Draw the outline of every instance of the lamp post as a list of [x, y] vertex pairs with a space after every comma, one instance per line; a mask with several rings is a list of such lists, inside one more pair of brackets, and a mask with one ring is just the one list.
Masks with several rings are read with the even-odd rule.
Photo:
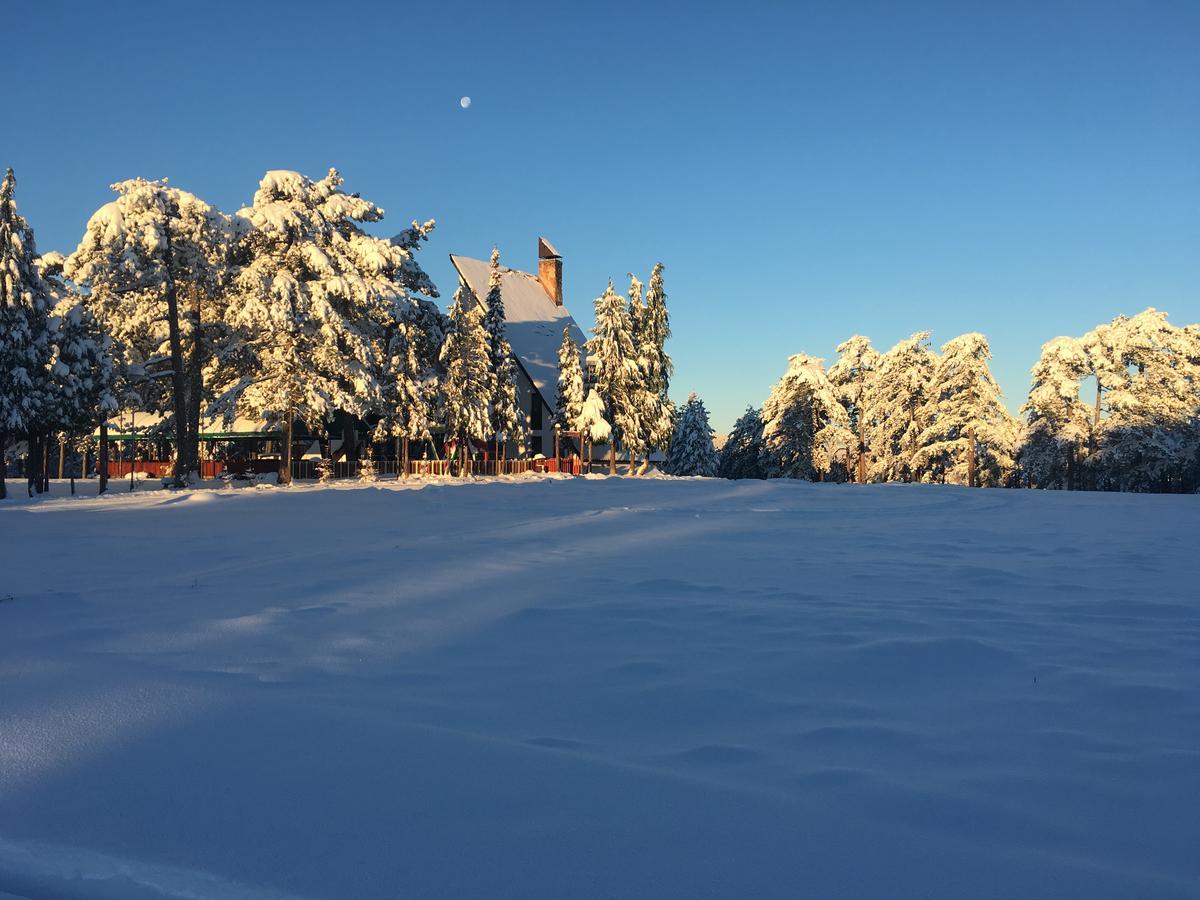
[[554, 422], [555, 446], [555, 472], [561, 471], [561, 422]]

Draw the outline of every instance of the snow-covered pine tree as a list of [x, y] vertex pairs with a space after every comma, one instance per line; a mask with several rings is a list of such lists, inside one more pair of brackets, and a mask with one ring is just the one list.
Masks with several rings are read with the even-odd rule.
[[397, 456], [400, 478], [408, 476], [408, 449], [410, 440], [431, 440], [431, 425], [434, 418], [439, 375], [439, 354], [449, 322], [430, 302], [419, 300], [399, 314], [384, 336], [377, 425], [374, 434], [375, 441], [394, 440], [398, 442]]
[[487, 334], [493, 393], [490, 405], [492, 439], [498, 448], [503, 448], [511, 439], [516, 445], [518, 454], [524, 454], [527, 443], [528, 430], [526, 418], [519, 405], [516, 382], [516, 369], [512, 349], [505, 334], [506, 316], [503, 301], [499, 250], [494, 248], [490, 259], [489, 288], [485, 299], [483, 324]]
[[188, 192], [167, 186], [167, 182], [137, 178], [111, 185], [118, 197], [94, 213], [75, 252], [64, 263], [64, 274], [75, 283], [88, 286], [87, 304], [105, 331], [114, 337], [131, 380], [139, 382], [141, 407], [168, 414], [176, 449], [175, 481], [179, 486], [196, 478], [199, 467], [199, 426], [205, 358], [202, 330], [210, 308], [221, 301], [232, 233], [230, 218]]
[[685, 405], [679, 412], [674, 433], [670, 441], [664, 464], [664, 471], [668, 474], [678, 476], [696, 476], [713, 477], [717, 474], [718, 457], [713, 444], [713, 430], [710, 425], [708, 413], [701, 399], [692, 391]]
[[945, 342], [929, 385], [923, 419], [927, 424], [918, 437], [912, 466], [932, 478], [975, 487], [982, 484], [1001, 485], [1014, 466], [1014, 420], [1002, 402], [1000, 389], [987, 366], [991, 356], [988, 340], [980, 333], [968, 333]]
[[476, 303], [468, 287], [461, 282], [449, 310], [450, 328], [443, 346], [441, 359], [445, 370], [442, 386], [442, 398], [447, 432], [456, 439], [461, 474], [467, 474], [466, 463], [471, 440], [486, 441], [493, 435], [490, 418], [490, 401], [494, 392], [487, 333], [483, 325], [485, 308]]
[[589, 364], [594, 367], [595, 389], [604, 405], [612, 432], [610, 440], [609, 473], [616, 475], [616, 447], [626, 433], [637, 435], [641, 426], [637, 401], [637, 388], [641, 374], [632, 337], [632, 325], [627, 305], [622, 297], [615, 293], [610, 280], [605, 291], [595, 302], [595, 325], [592, 338], [587, 342]]
[[1197, 424], [1200, 413], [1200, 368], [1197, 364], [1199, 354], [1194, 331], [1173, 326], [1163, 312], [1150, 308], [1129, 319], [1120, 318], [1109, 330], [1107, 346], [1115, 377], [1110, 376], [1106, 393], [1109, 415], [1099, 423], [1099, 448], [1092, 462], [1098, 487], [1112, 490], [1171, 491], [1194, 487], [1192, 475], [1196, 468]]
[[111, 338], [105, 334], [81, 297], [70, 290], [60, 279], [64, 258], [60, 253], [49, 253], [38, 259], [39, 268], [56, 301], [50, 320], [52, 332], [52, 355], [48, 369], [50, 401], [46, 412], [48, 425], [60, 434], [67, 447], [74, 453], [88, 445], [94, 428], [117, 409], [115, 387], [118, 373], [114, 364]]
[[1088, 359], [1080, 343], [1072, 337], [1057, 337], [1043, 344], [1039, 360], [1032, 369], [1032, 386], [1022, 412], [1027, 418], [1026, 436], [1017, 457], [1024, 482], [1035, 487], [1077, 489], [1080, 455], [1090, 433], [1090, 411], [1080, 398], [1080, 380], [1088, 373]]
[[764, 478], [761, 466], [763, 435], [763, 427], [760, 410], [748, 405], [745, 412], [736, 422], [719, 454], [717, 477], [731, 479]]
[[762, 409], [763, 439], [761, 466], [765, 476], [812, 479], [829, 471], [838, 451], [849, 446], [852, 440], [848, 430], [848, 418], [823, 368], [823, 360], [803, 354], [796, 354], [789, 358], [789, 369], [774, 386]]
[[648, 432], [650, 448], [654, 450], [665, 450], [673, 432], [675, 409], [669, 398], [669, 384], [673, 371], [673, 363], [665, 348], [665, 343], [671, 336], [667, 298], [663, 280], [664, 265], [660, 262], [653, 267], [644, 305], [639, 311], [637, 319], [637, 346], [645, 385], [651, 400], [644, 414]]
[[29, 460], [34, 474], [29, 478], [30, 487], [41, 492], [43, 481], [39, 462], [42, 457], [41, 446], [49, 431], [46, 419], [51, 396], [47, 367], [53, 351], [49, 315], [54, 300], [52, 290], [40, 273], [33, 230], [18, 211], [15, 199], [16, 177], [10, 167], [0, 185], [0, 500], [8, 495], [5, 482], [7, 443], [19, 434], [29, 440]]
[[871, 345], [869, 338], [855, 335], [837, 346], [838, 358], [830, 368], [828, 375], [840, 401], [847, 412], [849, 427], [855, 436], [855, 460], [854, 471], [848, 473], [848, 477], [861, 483], [867, 480], [867, 460], [868, 456], [867, 437], [868, 424], [872, 419], [871, 411], [865, 407], [865, 401], [870, 395], [871, 383], [879, 363], [880, 355]]
[[592, 459], [592, 447], [607, 445], [612, 439], [612, 429], [608, 420], [604, 402], [597, 390], [593, 387], [588, 393], [581, 407], [578, 418], [573, 424], [572, 430], [581, 432], [583, 442], [582, 455], [589, 473]]
[[622, 444], [629, 454], [629, 474], [634, 474], [636, 457], [644, 455], [646, 468], [649, 461], [652, 423], [657, 415], [657, 394], [654, 389], [648, 368], [652, 365], [653, 349], [648, 344], [643, 352], [643, 342], [649, 341], [650, 335], [643, 333], [646, 326], [646, 308], [643, 293], [643, 286], [639, 279], [631, 273], [627, 301], [631, 336], [638, 369], [639, 377], [631, 381], [630, 406], [637, 411], [633, 419], [637, 425], [636, 432], [630, 431], [622, 434]]
[[556, 406], [552, 422], [564, 430], [574, 430], [582, 409], [584, 398], [584, 386], [580, 348], [573, 339], [569, 328], [564, 328], [562, 341], [558, 353], [558, 373]]
[[916, 451], [918, 439], [927, 424], [924, 419], [929, 384], [937, 359], [929, 346], [929, 331], [921, 331], [898, 343], [879, 358], [875, 377], [870, 380], [862, 403], [868, 411], [867, 440], [870, 453], [869, 477], [882, 481], [920, 481], [921, 472], [913, 466], [913, 455]]
[[238, 250], [242, 266], [235, 281], [236, 297], [229, 318], [253, 352], [253, 369], [226, 391], [239, 411], [283, 425], [286, 435], [280, 482], [289, 482], [293, 422], [300, 420], [314, 427], [330, 419], [336, 410], [353, 417], [380, 411], [386, 393], [380, 381], [392, 377], [383, 360], [390, 329], [410, 316], [421, 318], [423, 305], [409, 291], [436, 293], [413, 256], [433, 224], [426, 223], [387, 241], [365, 233], [360, 224], [382, 220], [385, 211], [356, 194], [344, 193], [341, 176], [333, 169], [318, 182], [292, 171], [270, 171], [264, 176], [250, 206], [236, 214], [243, 233]]

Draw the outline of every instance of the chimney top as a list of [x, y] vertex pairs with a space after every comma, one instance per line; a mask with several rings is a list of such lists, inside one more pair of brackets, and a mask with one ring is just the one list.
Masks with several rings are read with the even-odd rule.
[[561, 307], [563, 303], [562, 272], [562, 259], [555, 248], [543, 237], [539, 237], [538, 244], [538, 279], [545, 291], [555, 305]]
[[547, 239], [543, 237], [539, 237], [538, 242], [538, 255], [540, 259], [561, 259], [561, 255]]

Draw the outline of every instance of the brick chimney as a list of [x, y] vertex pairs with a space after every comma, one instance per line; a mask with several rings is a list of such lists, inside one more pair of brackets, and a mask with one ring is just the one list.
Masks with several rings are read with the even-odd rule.
[[556, 306], [563, 306], [562, 269], [562, 259], [555, 248], [543, 237], [538, 238], [538, 255], [539, 259], [538, 272], [539, 281]]

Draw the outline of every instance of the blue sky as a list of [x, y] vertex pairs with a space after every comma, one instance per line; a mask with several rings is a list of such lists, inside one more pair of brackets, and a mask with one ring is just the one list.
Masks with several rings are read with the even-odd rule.
[[353, 189], [388, 209], [380, 233], [391, 233], [415, 217], [440, 223], [422, 261], [448, 298], [454, 287], [448, 252], [484, 257], [498, 243], [509, 266], [533, 267], [538, 233], [547, 235], [564, 255], [567, 304], [588, 329], [591, 303], [611, 276], [619, 286], [663, 260], [673, 319], [676, 399], [698, 390], [723, 431], [747, 403], [760, 404], [794, 352], [833, 357], [836, 343], [855, 332], [869, 335], [881, 350], [915, 330], [932, 329], [935, 343], [974, 329], [992, 339], [995, 372], [1013, 408], [1021, 403], [1041, 342], [1150, 305], [1167, 310], [1178, 324], [1200, 320], [1200, 3], [1094, 2], [1073, 3], [403, 4], [14, 4], [4, 12], [7, 82], [0, 164], [16, 168], [20, 206], [36, 228], [40, 250], [73, 250], [92, 211], [110, 198], [109, 183], [132, 176], [164, 177], [230, 212], [248, 202], [264, 170], [289, 167], [317, 177], [335, 165]]

